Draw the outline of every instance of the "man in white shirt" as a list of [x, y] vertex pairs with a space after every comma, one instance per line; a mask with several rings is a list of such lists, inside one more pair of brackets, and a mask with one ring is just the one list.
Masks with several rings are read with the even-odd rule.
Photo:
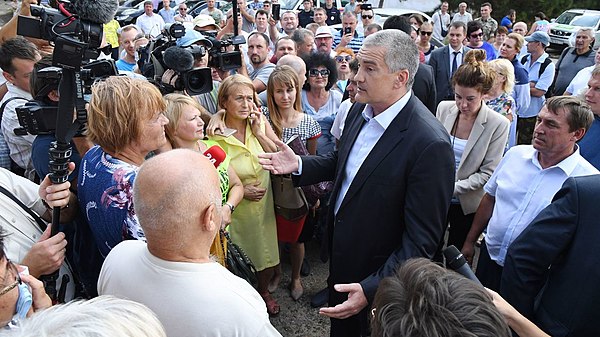
[[433, 32], [433, 37], [441, 41], [444, 39], [447, 34], [449, 25], [450, 25], [451, 19], [450, 15], [448, 13], [448, 3], [444, 1], [441, 5], [440, 10], [433, 14], [432, 18]]
[[473, 20], [471, 13], [467, 12], [467, 5], [465, 2], [461, 2], [458, 7], [459, 8], [459, 12], [455, 13], [452, 19], [452, 22], [460, 21], [464, 23], [466, 25], [468, 22]]
[[462, 252], [470, 263], [473, 259], [475, 243], [487, 225], [487, 233], [481, 248], [476, 274], [483, 285], [493, 290], [499, 290], [506, 254], [511, 244], [530, 223], [542, 209], [549, 205], [553, 197], [568, 177], [572, 177], [599, 174], [598, 170], [582, 157], [576, 144], [585, 134], [592, 123], [593, 115], [589, 107], [578, 98], [567, 96], [558, 96], [548, 99], [538, 115], [533, 137], [533, 145], [522, 145], [513, 147], [509, 150], [484, 187], [485, 193], [476, 213], [471, 229], [467, 236]]
[[7, 85], [8, 91], [0, 103], [0, 105], [4, 105], [4, 110], [1, 123], [1, 131], [4, 139], [10, 151], [10, 156], [16, 165], [23, 170], [22, 175], [31, 180], [35, 179], [35, 171], [31, 157], [32, 144], [36, 136], [28, 134], [21, 136], [15, 134], [14, 130], [21, 127], [16, 112], [16, 108], [21, 106], [33, 98], [30, 93], [30, 84], [29, 79], [36, 63], [41, 57], [35, 45], [23, 37], [18, 36], [4, 42], [0, 47], [0, 66], [3, 70], [3, 75], [8, 81]]
[[181, 22], [192, 22], [193, 18], [192, 16], [187, 14], [188, 8], [187, 6], [184, 2], [178, 5], [178, 14], [174, 16], [174, 21]]
[[[188, 150], [176, 149], [154, 157], [144, 163], [138, 173], [134, 186], [134, 193], [136, 213], [146, 236], [147, 244], [138, 240], [125, 241], [116, 246], [107, 256], [101, 271], [98, 283], [99, 294], [127, 298], [146, 305], [155, 313], [164, 326], [168, 336], [188, 337], [197, 336], [281, 336], [270, 323], [265, 304], [256, 290], [249, 284], [212, 260], [209, 254], [211, 245], [220, 227], [222, 207], [218, 175], [212, 163], [200, 153]], [[175, 184], [182, 188], [172, 188]]]
[[160, 15], [154, 14], [153, 10], [152, 1], [144, 1], [144, 14], [138, 17], [135, 24], [139, 27], [146, 36], [151, 37], [155, 37], [161, 34], [161, 32], [164, 27], [165, 23], [163, 19]]

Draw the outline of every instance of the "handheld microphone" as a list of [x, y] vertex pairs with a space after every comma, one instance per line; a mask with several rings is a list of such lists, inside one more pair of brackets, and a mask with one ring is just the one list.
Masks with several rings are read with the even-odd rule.
[[482, 285], [468, 265], [466, 260], [463, 255], [455, 246], [452, 245], [443, 250], [446, 261], [446, 265], [458, 273], [480, 285]]
[[73, 4], [74, 11], [78, 14], [80, 19], [84, 21], [89, 21], [94, 23], [105, 24], [113, 20], [119, 6], [118, 0], [76, 0]]
[[164, 51], [163, 57], [163, 61], [166, 66], [180, 73], [188, 71], [192, 69], [194, 64], [194, 58], [191, 52], [180, 47], [176, 46], [171, 46]]
[[225, 160], [226, 156], [226, 154], [222, 148], [216, 145], [214, 145], [209, 148], [203, 153], [215, 167], [216, 168]]

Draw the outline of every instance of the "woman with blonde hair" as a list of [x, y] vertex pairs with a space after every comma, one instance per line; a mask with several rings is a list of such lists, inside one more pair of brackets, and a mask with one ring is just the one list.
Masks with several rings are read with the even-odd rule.
[[[267, 86], [267, 101], [268, 109], [264, 112], [272, 125], [276, 136], [286, 144], [292, 137], [297, 136], [306, 147], [309, 154], [315, 155], [317, 148], [317, 140], [321, 133], [321, 127], [314, 119], [301, 111], [301, 90], [296, 72], [289, 65], [278, 66], [270, 75]], [[291, 282], [289, 287], [291, 297], [296, 301], [303, 295], [303, 288], [300, 278], [300, 270], [305, 255], [304, 242], [310, 240], [312, 234], [312, 228], [304, 227], [306, 216], [296, 221], [289, 221], [277, 215], [278, 236], [281, 242], [290, 242], [290, 251], [292, 270]]]
[[510, 61], [503, 59], [498, 59], [488, 62], [489, 66], [496, 72], [496, 76], [494, 84], [492, 88], [485, 96], [486, 104], [489, 108], [499, 113], [507, 118], [510, 122], [509, 139], [507, 149], [515, 145], [516, 143], [516, 127], [517, 117], [515, 111], [515, 101], [511, 94], [515, 84], [515, 79], [514, 68]]
[[496, 74], [492, 68], [485, 62], [486, 54], [484, 50], [477, 49], [467, 52], [462, 64], [453, 75], [452, 79], [455, 95], [455, 101], [444, 101], [439, 104], [436, 115], [449, 133], [455, 156], [455, 163], [456, 171], [454, 191], [448, 215], [449, 228], [448, 246], [462, 247], [471, 226], [475, 212], [484, 194], [483, 187], [501, 160], [508, 136], [509, 124], [508, 120], [492, 110], [484, 102], [484, 97], [494, 86]]
[[166, 142], [164, 127], [169, 120], [164, 116], [165, 105], [160, 92], [155, 86], [145, 80], [113, 76], [92, 85], [92, 93], [88, 109], [87, 136], [90, 141], [97, 145], [91, 148], [82, 158], [78, 183], [78, 196], [81, 209], [86, 209], [84, 213], [89, 224], [101, 254], [105, 257], [115, 245], [124, 240], [133, 239], [145, 240], [145, 236], [134, 211], [132, 195], [133, 183], [140, 166], [149, 153], [163, 146]]
[[[165, 128], [167, 140], [172, 148], [185, 148], [204, 153], [210, 148], [217, 147], [216, 152], [225, 151], [214, 141], [204, 139], [204, 123], [201, 117], [201, 107], [196, 100], [188, 96], [174, 93], [163, 96], [166, 103], [166, 109], [165, 114], [169, 121]], [[244, 193], [242, 184], [234, 169], [230, 165], [230, 157], [226, 155], [216, 168], [219, 173], [222, 197], [223, 210], [221, 226], [223, 230], [231, 221], [233, 211], [242, 199]], [[211, 248], [211, 255], [217, 258], [217, 262], [225, 266], [225, 246], [222, 245], [224, 239], [219, 232], [216, 237]]]
[[425, 58], [425, 64], [429, 61], [430, 54], [436, 48], [431, 42], [430, 44], [431, 37], [433, 33], [433, 25], [429, 22], [424, 22], [421, 26], [419, 30], [419, 39], [417, 45], [420, 51], [424, 54]]
[[221, 84], [218, 95], [219, 106], [224, 110], [224, 123], [226, 127], [237, 130], [233, 135], [227, 136], [217, 134], [209, 138], [222, 147], [230, 158], [230, 164], [238, 175], [242, 183], [245, 195], [233, 213], [229, 229], [232, 241], [240, 246], [247, 254], [253, 262], [257, 270], [258, 290], [266, 304], [269, 314], [274, 315], [278, 314], [280, 309], [278, 304], [268, 291], [269, 284], [275, 276], [275, 270], [279, 263], [279, 258], [274, 207], [270, 176], [268, 171], [263, 170], [258, 161], [258, 154], [278, 151], [274, 141], [277, 137], [265, 117], [257, 108], [258, 98], [251, 80], [243, 75], [236, 74], [228, 77]]

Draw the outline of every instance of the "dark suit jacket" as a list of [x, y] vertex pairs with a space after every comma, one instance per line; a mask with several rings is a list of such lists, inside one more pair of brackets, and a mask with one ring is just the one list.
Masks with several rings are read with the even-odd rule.
[[415, 96], [435, 115], [436, 110], [437, 106], [437, 102], [436, 84], [432, 68], [428, 65], [419, 63], [419, 66], [415, 75], [415, 80], [412, 88]]
[[600, 175], [568, 178], [562, 188], [555, 196], [553, 202], [540, 213], [512, 244], [508, 251], [502, 277], [501, 294], [520, 312], [553, 337], [568, 336], [600, 336], [600, 209], [598, 202], [600, 191]]
[[[436, 105], [443, 100], [454, 99], [453, 95], [454, 93], [452, 89], [450, 62], [450, 46], [445, 46], [442, 48], [438, 48], [433, 50], [430, 56], [429, 63], [433, 70], [433, 75], [435, 79], [437, 98]], [[462, 57], [471, 49], [467, 47], [463, 47]]]
[[[302, 157], [303, 170], [301, 176], [297, 177], [299, 185], [308, 185], [319, 181], [335, 179], [328, 217], [330, 248], [330, 284], [360, 282], [367, 298], [371, 303], [381, 279], [394, 273], [401, 263], [411, 257], [432, 257], [446, 228], [446, 216], [454, 186], [454, 159], [448, 134], [443, 127], [419, 100], [413, 95], [405, 106], [395, 118], [366, 158], [350, 185], [337, 214], [333, 215], [335, 202], [340, 190], [346, 162], [350, 151], [365, 121], [360, 112], [364, 109], [364, 104], [356, 103], [348, 115], [338, 151], [325, 155]], [[330, 298], [329, 306], [334, 306], [336, 301]]]

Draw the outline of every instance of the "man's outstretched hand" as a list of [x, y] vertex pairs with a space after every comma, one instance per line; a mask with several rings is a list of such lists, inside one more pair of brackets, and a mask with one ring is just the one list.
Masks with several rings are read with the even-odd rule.
[[274, 142], [280, 150], [280, 152], [259, 154], [259, 163], [262, 165], [263, 169], [267, 170], [274, 174], [288, 174], [293, 172], [297, 172], [299, 168], [298, 158], [291, 148], [281, 141], [278, 140]]

